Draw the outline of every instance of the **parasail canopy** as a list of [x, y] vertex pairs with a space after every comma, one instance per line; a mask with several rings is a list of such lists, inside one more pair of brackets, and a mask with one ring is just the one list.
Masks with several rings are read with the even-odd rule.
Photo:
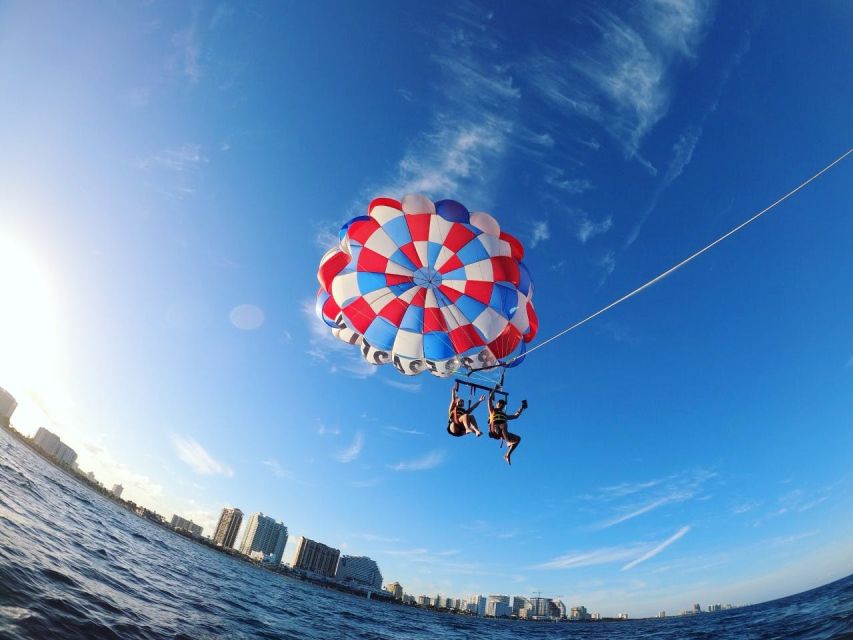
[[318, 272], [317, 312], [338, 338], [355, 346], [370, 364], [391, 364], [404, 375], [415, 375], [427, 370], [439, 377], [450, 377], [460, 368], [475, 369], [494, 366], [510, 356], [519, 365], [527, 343], [534, 339], [538, 324], [532, 302], [533, 284], [523, 260], [524, 248], [516, 238], [501, 230], [498, 221], [487, 213], [469, 211], [453, 199], [434, 202], [424, 196], [409, 194], [401, 202], [384, 197], [371, 201], [367, 215], [354, 218], [341, 227], [339, 244], [324, 254]]

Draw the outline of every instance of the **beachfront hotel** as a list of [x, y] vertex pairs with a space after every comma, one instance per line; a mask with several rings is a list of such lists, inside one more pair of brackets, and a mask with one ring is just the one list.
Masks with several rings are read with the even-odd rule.
[[240, 549], [241, 553], [248, 556], [254, 553], [260, 553], [267, 557], [272, 564], [277, 565], [281, 562], [288, 535], [288, 529], [282, 522], [278, 522], [260, 512], [251, 514]]
[[242, 521], [243, 513], [239, 508], [224, 508], [222, 512], [213, 536], [213, 543], [224, 548], [233, 548]]
[[339, 558], [335, 576], [340, 581], [350, 581], [381, 590], [382, 582], [382, 575], [376, 562], [368, 557], [350, 556], [344, 555]]
[[201, 536], [202, 534], [203, 528], [191, 521], [176, 514], [174, 514], [170, 523], [173, 529], [186, 531], [195, 536]]
[[11, 394], [1, 387], [0, 388], [0, 426], [9, 427], [11, 417], [17, 407], [17, 402]]
[[39, 427], [33, 439], [34, 443], [40, 447], [45, 452], [54, 458], [61, 464], [71, 467], [75, 464], [77, 457], [77, 453], [70, 447], [62, 442], [57, 435], [42, 427]]
[[304, 537], [300, 537], [291, 563], [293, 568], [311, 572], [329, 577], [334, 577], [340, 556], [340, 550], [333, 548]]

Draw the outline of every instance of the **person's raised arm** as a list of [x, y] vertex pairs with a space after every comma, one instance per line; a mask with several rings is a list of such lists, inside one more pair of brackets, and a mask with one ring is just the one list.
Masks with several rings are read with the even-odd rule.
[[496, 390], [492, 389], [489, 394], [488, 399], [488, 407], [490, 412], [494, 412], [495, 407], [494, 406], [494, 395], [495, 391]]
[[486, 399], [486, 395], [481, 395], [479, 399], [473, 404], [469, 407], [468, 412], [472, 411], [476, 408]]
[[515, 413], [511, 415], [507, 415], [507, 420], [512, 420], [516, 419], [521, 416], [523, 410], [526, 408], [523, 402], [522, 404], [519, 408]]

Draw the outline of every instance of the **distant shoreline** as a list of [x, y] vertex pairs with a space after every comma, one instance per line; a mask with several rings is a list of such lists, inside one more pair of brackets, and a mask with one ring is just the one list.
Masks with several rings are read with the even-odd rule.
[[[135, 503], [118, 497], [99, 483], [95, 484], [83, 474], [59, 462], [38, 446], [33, 440], [16, 429], [10, 424], [0, 421], [0, 428], [52, 466], [94, 493], [106, 499], [137, 517], [168, 532], [221, 555], [287, 579], [297, 580], [350, 595], [405, 607], [409, 607], [438, 614], [446, 614], [497, 620], [508, 620], [532, 623], [601, 623], [612, 622], [623, 623], [632, 621], [673, 619], [685, 617], [681, 615], [673, 615], [662, 618], [656, 616], [627, 618], [603, 617], [596, 619], [573, 619], [568, 617], [557, 619], [531, 619], [512, 616], [480, 616], [471, 612], [404, 602], [395, 598], [386, 592], [373, 590], [359, 585], [350, 585], [338, 582], [331, 579], [305, 573], [280, 564], [275, 567], [252, 560], [235, 549], [217, 546], [207, 539], [182, 533], [169, 526], [161, 515]], [[752, 606], [741, 605], [731, 609]], [[711, 612], [701, 612], [699, 615]]]

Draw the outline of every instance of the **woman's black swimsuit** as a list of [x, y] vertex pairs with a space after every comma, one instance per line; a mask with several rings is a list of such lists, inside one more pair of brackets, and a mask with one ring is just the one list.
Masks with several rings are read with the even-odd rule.
[[[456, 422], [453, 419], [451, 414], [448, 418], [447, 432], [452, 436], [456, 437], [460, 437], [466, 435], [467, 431], [464, 426], [461, 422], [461, 420]], [[456, 433], [450, 428], [455, 425], [462, 426], [462, 433]], [[469, 413], [465, 410], [456, 409], [457, 416], [467, 415]]]

